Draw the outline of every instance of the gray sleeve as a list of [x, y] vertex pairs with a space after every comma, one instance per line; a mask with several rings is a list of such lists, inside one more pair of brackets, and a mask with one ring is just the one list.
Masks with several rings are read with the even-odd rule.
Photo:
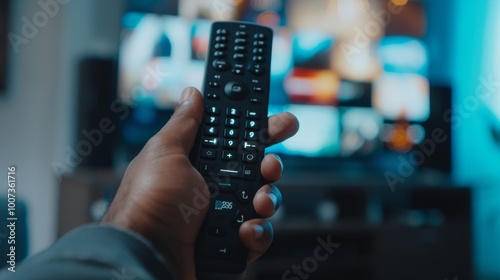
[[148, 241], [133, 232], [107, 225], [88, 225], [77, 229], [64, 236], [48, 249], [39, 254], [27, 259], [19, 266], [15, 266], [15, 272], [5, 270], [0, 273], [0, 279], [13, 280], [24, 279], [65, 279], [86, 279], [126, 280], [173, 279], [169, 273], [165, 263]]

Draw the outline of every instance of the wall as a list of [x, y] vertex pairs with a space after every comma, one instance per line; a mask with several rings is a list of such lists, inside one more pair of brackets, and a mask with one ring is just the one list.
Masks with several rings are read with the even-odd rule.
[[[456, 119], [454, 125], [455, 141], [453, 146], [454, 162], [455, 166], [453, 175], [456, 182], [460, 184], [473, 186], [475, 191], [473, 202], [474, 208], [473, 212], [474, 224], [473, 228], [475, 264], [477, 279], [500, 279], [500, 146], [494, 142], [489, 129], [492, 121], [488, 109], [489, 104], [500, 109], [499, 101], [500, 95], [500, 72], [498, 67], [498, 52], [500, 45], [498, 38], [500, 23], [497, 19], [500, 11], [500, 4], [498, 0], [476, 1], [461, 0], [456, 2], [452, 32], [452, 82], [455, 92], [453, 103], [456, 107]], [[493, 83], [484, 82], [489, 80]]]
[[[74, 147], [75, 102], [76, 90], [76, 66], [80, 57], [87, 55], [114, 55], [119, 37], [119, 22], [122, 4], [119, 0], [108, 1], [90, 0], [81, 1], [59, 0], [61, 4], [58, 11], [52, 6], [54, 13], [48, 16], [46, 22], [41, 15], [38, 21], [40, 27], [26, 43], [19, 45], [18, 51], [10, 50], [9, 86], [0, 102], [0, 180], [5, 183], [7, 166], [16, 165], [18, 179], [17, 194], [28, 206], [28, 220], [30, 231], [30, 253], [35, 253], [49, 246], [56, 238], [57, 218], [58, 181], [51, 167], [53, 161], [64, 161], [66, 146]], [[50, 0], [33, 1], [29, 0], [12, 0], [11, 31], [19, 35], [23, 34], [22, 30], [25, 18], [32, 21], [34, 15], [44, 11], [39, 3], [57, 2]]]

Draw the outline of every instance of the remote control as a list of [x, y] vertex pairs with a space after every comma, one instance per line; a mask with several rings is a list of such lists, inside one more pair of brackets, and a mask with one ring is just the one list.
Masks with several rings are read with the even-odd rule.
[[239, 236], [239, 228], [243, 222], [258, 217], [253, 206], [253, 199], [256, 192], [264, 183], [260, 171], [267, 135], [267, 121], [270, 81], [270, 67], [273, 32], [270, 28], [243, 22], [215, 22], [212, 26], [203, 89], [205, 109], [202, 123], [191, 153], [191, 161], [205, 179], [210, 191], [210, 208], [199, 233], [195, 249], [197, 274], [200, 279], [223, 279], [223, 275], [237, 275], [243, 273], [246, 268], [248, 250], [242, 243]]

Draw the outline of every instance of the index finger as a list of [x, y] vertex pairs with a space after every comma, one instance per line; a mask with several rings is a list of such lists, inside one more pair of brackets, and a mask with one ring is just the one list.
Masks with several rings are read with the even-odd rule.
[[299, 128], [299, 123], [296, 117], [292, 113], [284, 112], [279, 114], [271, 116], [268, 121], [268, 128], [269, 138], [267, 142], [267, 147], [283, 141], [291, 137], [296, 134]]

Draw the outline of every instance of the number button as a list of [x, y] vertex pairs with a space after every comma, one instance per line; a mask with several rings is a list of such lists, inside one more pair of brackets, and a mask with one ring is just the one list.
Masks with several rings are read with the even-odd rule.
[[205, 131], [205, 135], [210, 136], [217, 136], [218, 132], [218, 129], [214, 127], [207, 127]]
[[219, 125], [219, 117], [209, 116], [208, 116], [205, 121], [205, 123], [211, 125], [215, 126]]
[[215, 116], [220, 114], [220, 109], [214, 106], [210, 107], [208, 107], [206, 108], [207, 114], [211, 115], [215, 115]]
[[231, 138], [238, 138], [238, 131], [234, 129], [225, 129], [224, 133], [224, 137]]
[[231, 149], [236, 149], [237, 147], [237, 142], [234, 140], [229, 139], [225, 139], [224, 142], [224, 148]]
[[245, 134], [245, 139], [248, 140], [257, 140], [257, 133], [253, 131], [246, 131]]
[[238, 120], [233, 118], [228, 118], [230, 119], [226, 119], [225, 125], [229, 127], [239, 127], [239, 122]]
[[227, 116], [238, 117], [242, 114], [241, 113], [238, 109], [233, 108], [229, 108], [226, 110], [226, 114]]
[[245, 128], [250, 129], [258, 129], [260, 128], [258, 123], [256, 121], [252, 120], [251, 121], [247, 121], [245, 127]]

